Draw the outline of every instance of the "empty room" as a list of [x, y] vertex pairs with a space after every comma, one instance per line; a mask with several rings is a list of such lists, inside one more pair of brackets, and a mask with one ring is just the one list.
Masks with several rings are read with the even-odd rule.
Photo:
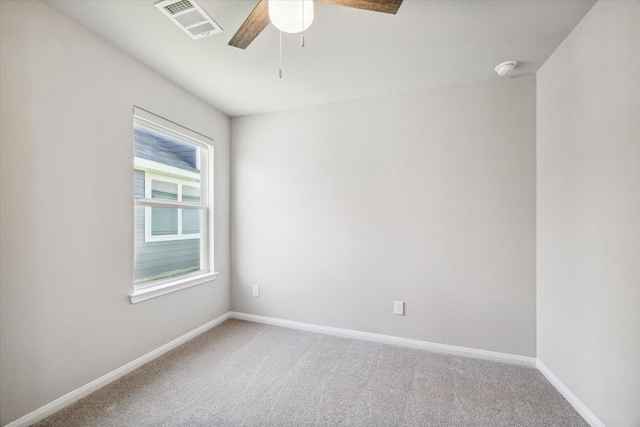
[[640, 427], [640, 0], [0, 0], [0, 426], [573, 426]]

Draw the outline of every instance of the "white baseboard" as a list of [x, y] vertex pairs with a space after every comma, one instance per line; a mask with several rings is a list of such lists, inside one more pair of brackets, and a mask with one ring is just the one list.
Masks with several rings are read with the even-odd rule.
[[538, 359], [536, 365], [537, 368], [547, 379], [565, 398], [584, 419], [593, 427], [604, 427], [606, 426], [581, 402], [539, 359]]
[[323, 326], [280, 319], [236, 312], [230, 312], [230, 317], [236, 319], [313, 332], [348, 338], [352, 338], [435, 352], [452, 355], [475, 358], [536, 368], [536, 358], [497, 352], [454, 346], [373, 333]]
[[605, 427], [603, 423], [537, 358], [434, 343], [379, 334], [358, 331], [317, 325], [280, 319], [237, 312], [229, 312], [221, 316], [101, 377], [18, 419], [6, 425], [5, 427], [27, 427], [39, 421], [121, 377], [225, 321], [230, 318], [324, 334], [394, 345], [452, 355], [468, 357], [537, 368], [547, 379], [567, 400], [586, 421], [593, 427]]
[[6, 425], [5, 427], [26, 427], [38, 422], [78, 400], [86, 396], [145, 364], [214, 327], [228, 319], [231, 313], [227, 313], [156, 349], [97, 379], [67, 394], [44, 406]]
[[230, 318], [283, 327], [349, 338], [359, 339], [387, 344], [395, 345], [447, 354], [488, 360], [537, 368], [547, 379], [565, 398], [584, 419], [593, 427], [606, 427], [603, 423], [537, 358], [475, 349], [434, 343], [366, 332], [323, 326], [237, 312], [230, 312]]

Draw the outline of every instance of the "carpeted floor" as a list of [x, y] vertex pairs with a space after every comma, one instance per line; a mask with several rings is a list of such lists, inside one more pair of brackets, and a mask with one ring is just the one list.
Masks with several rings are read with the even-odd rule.
[[589, 426], [543, 376], [535, 369], [474, 359], [450, 356], [363, 341], [342, 338], [235, 320], [229, 320], [42, 421], [35, 426], [189, 426], [519, 426]]

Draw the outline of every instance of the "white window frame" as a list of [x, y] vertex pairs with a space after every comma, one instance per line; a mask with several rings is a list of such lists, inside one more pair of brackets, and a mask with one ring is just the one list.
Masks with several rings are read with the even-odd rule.
[[[133, 291], [130, 295], [131, 303], [136, 303], [214, 280], [218, 274], [214, 269], [213, 234], [213, 179], [214, 151], [212, 139], [156, 115], [138, 107], [134, 107], [134, 122], [174, 137], [200, 148], [199, 152], [200, 174], [186, 171], [166, 165], [159, 167], [158, 163], [144, 159], [134, 158], [134, 169], [145, 170], [145, 198], [134, 197], [134, 205], [147, 208], [158, 207], [163, 207], [185, 209], [197, 209], [203, 211], [200, 232], [200, 250], [201, 270], [178, 276], [137, 285], [133, 284]], [[199, 177], [200, 181], [201, 195], [200, 203], [187, 203], [179, 201], [156, 199], [151, 198], [150, 187], [147, 183], [147, 175], [155, 175], [163, 179], [183, 179], [187, 185], [189, 180], [184, 180], [184, 176], [195, 178]], [[148, 222], [145, 217], [145, 230]]]
[[[168, 235], [152, 235], [152, 208], [145, 205], [145, 242], [154, 242], [196, 239], [201, 237], [201, 233], [184, 234], [182, 231], [182, 208], [178, 209], [177, 222], [177, 233]], [[145, 171], [145, 199], [152, 200], [159, 200], [157, 199], [152, 199], [152, 180], [178, 184], [178, 200], [183, 206], [182, 197], [182, 187], [186, 185], [194, 187], [201, 188], [200, 183], [192, 181], [188, 181], [168, 176], [155, 174], [151, 172]]]

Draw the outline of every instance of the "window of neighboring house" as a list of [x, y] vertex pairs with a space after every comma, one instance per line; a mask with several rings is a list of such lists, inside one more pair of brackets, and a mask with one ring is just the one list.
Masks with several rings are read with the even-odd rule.
[[[145, 207], [145, 242], [154, 242], [193, 239], [200, 239], [200, 212], [195, 209], [174, 209]], [[145, 177], [145, 199], [181, 201], [187, 203], [198, 204], [200, 200], [200, 183], [146, 172]]]
[[212, 215], [210, 207], [212, 196], [213, 148], [210, 139], [190, 130], [135, 107], [134, 121], [134, 291], [130, 299], [134, 303], [215, 279], [211, 241]]

